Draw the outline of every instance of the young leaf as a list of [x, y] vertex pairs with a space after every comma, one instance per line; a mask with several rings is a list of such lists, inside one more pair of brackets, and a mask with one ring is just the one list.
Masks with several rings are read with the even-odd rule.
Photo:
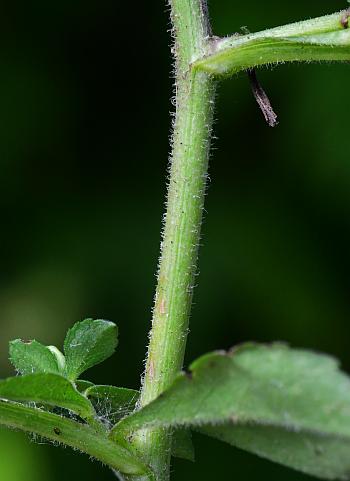
[[110, 421], [112, 425], [119, 421], [119, 420], [133, 411], [139, 398], [139, 392], [134, 390], [103, 385], [97, 385], [88, 388], [85, 392], [85, 394], [92, 402], [98, 414]]
[[70, 410], [76, 414], [83, 418], [89, 418], [95, 414], [94, 410], [88, 399], [79, 393], [70, 381], [60, 375], [51, 373], [36, 373], [17, 377], [13, 377], [0, 381], [0, 397], [12, 401], [32, 402], [52, 405]]
[[169, 389], [154, 401], [115, 426], [111, 436], [149, 426], [166, 427], [188, 426], [275, 461], [313, 475], [328, 479], [348, 479], [350, 471], [350, 379], [338, 369], [338, 363], [330, 357], [301, 350], [293, 350], [278, 344], [270, 346], [249, 344], [228, 353], [215, 352], [201, 357], [191, 365], [189, 374], [180, 374]]
[[103, 361], [112, 355], [117, 345], [117, 326], [111, 322], [103, 320], [97, 320], [88, 319], [77, 323], [68, 331], [64, 344], [64, 350], [66, 358], [66, 376], [73, 381], [77, 379], [79, 375], [91, 367]]
[[65, 370], [65, 357], [63, 354], [57, 347], [50, 345], [51, 346], [47, 346], [47, 347], [55, 357], [59, 368], [60, 373], [63, 374]]
[[47, 347], [34, 340], [28, 341], [24, 341], [20, 339], [16, 339], [9, 343], [10, 361], [18, 371], [22, 374], [43, 373], [47, 372], [56, 373], [60, 373], [60, 367], [57, 359], [54, 353]]
[[191, 431], [188, 429], [178, 429], [174, 431], [172, 439], [172, 456], [178, 458], [184, 459], [188, 461], [194, 462], [195, 458], [194, 447], [193, 447]]

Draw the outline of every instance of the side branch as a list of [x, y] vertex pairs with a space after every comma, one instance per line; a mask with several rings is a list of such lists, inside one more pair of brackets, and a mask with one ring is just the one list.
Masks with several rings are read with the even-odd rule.
[[125, 448], [120, 446], [108, 438], [107, 435], [102, 435], [86, 424], [82, 424], [55, 414], [47, 412], [20, 404], [9, 402], [4, 400], [0, 400], [0, 425], [36, 434], [52, 441], [58, 443], [77, 449], [100, 461], [116, 471], [132, 475], [147, 473], [149, 470], [143, 463]]
[[207, 54], [194, 63], [194, 67], [215, 76], [229, 76], [243, 70], [247, 70], [260, 65], [297, 61], [301, 62], [324, 61], [350, 61], [350, 35], [349, 22], [350, 10], [345, 10], [334, 14], [292, 24], [247, 35], [234, 35], [230, 37], [221, 39], [212, 38], [208, 43]]

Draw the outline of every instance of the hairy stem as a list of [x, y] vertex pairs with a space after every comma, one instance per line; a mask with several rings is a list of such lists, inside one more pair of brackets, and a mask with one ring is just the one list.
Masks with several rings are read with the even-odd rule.
[[[219, 39], [211, 35], [205, 0], [170, 0], [175, 45], [176, 75], [176, 108], [167, 207], [150, 341], [139, 407], [143, 407], [163, 392], [170, 384], [182, 366], [185, 349], [200, 235], [208, 160], [213, 106], [215, 93], [212, 76], [228, 74], [260, 64], [287, 60], [344, 59], [349, 57], [348, 36], [343, 13], [250, 35]], [[146, 429], [134, 434], [133, 442], [153, 469], [158, 481], [167, 481], [169, 477], [171, 434], [168, 430]]]
[[103, 463], [118, 471], [132, 475], [147, 473], [148, 469], [140, 460], [136, 458], [126, 449], [113, 442], [107, 437], [107, 433], [102, 434], [91, 427], [49, 412], [42, 411], [38, 409], [11, 402], [0, 400], [0, 424], [9, 427], [36, 434], [57, 443], [61, 443], [85, 453], [99, 460]]
[[[169, 387], [183, 363], [188, 328], [201, 227], [210, 142], [215, 88], [213, 77], [222, 77], [260, 65], [290, 61], [309, 61], [320, 60], [339, 61], [350, 60], [350, 9], [323, 17], [246, 35], [235, 35], [222, 39], [212, 36], [207, 11], [206, 0], [170, 0], [176, 67], [176, 113], [174, 128], [167, 207], [149, 347], [139, 407], [147, 405]], [[91, 425], [84, 424], [46, 412], [19, 404], [0, 400], [0, 424], [33, 433], [80, 450], [110, 466], [120, 478], [129, 481], [168, 481], [171, 446], [171, 432], [165, 429], [149, 428], [133, 433], [127, 433], [131, 445], [123, 438], [124, 432], [118, 437], [113, 430], [109, 438], [104, 428], [93, 416], [87, 420]], [[270, 124], [274, 124], [276, 119], [268, 99], [252, 72], [250, 72], [254, 94]], [[134, 447], [142, 455], [142, 462], [134, 453]]]
[[[207, 171], [212, 119], [212, 107], [214, 100], [214, 84], [206, 73], [197, 71], [190, 68], [191, 63], [204, 54], [210, 30], [204, 2], [199, 0], [174, 0], [170, 2], [176, 57], [176, 115], [174, 127], [167, 206], [152, 325], [145, 373], [141, 395], [140, 407], [149, 403], [170, 385], [176, 374], [182, 367], [186, 342], [200, 235]], [[135, 443], [155, 471], [157, 480], [166, 481], [169, 477], [169, 469], [171, 442], [171, 434], [163, 430], [144, 430], [135, 437]]]

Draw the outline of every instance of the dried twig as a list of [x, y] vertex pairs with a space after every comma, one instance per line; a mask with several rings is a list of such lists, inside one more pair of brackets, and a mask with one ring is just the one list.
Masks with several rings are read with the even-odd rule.
[[350, 8], [349, 8], [345, 10], [341, 18], [341, 24], [345, 30], [346, 29], [349, 28], [350, 9]]
[[278, 124], [277, 120], [277, 116], [273, 109], [270, 101], [266, 93], [259, 82], [257, 78], [255, 69], [247, 69], [248, 76], [250, 81], [253, 94], [263, 114], [266, 121], [270, 127], [274, 127]]

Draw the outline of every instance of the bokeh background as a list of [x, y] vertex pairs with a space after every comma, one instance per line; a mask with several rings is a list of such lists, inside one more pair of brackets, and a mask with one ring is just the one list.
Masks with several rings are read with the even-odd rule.
[[[6, 349], [10, 338], [35, 338], [44, 343], [61, 345], [67, 328], [75, 321], [87, 317], [105, 318], [118, 322], [121, 342], [115, 357], [90, 371], [90, 380], [137, 388], [142, 370], [153, 295], [165, 190], [172, 87], [167, 10], [164, 1], [126, 2], [111, 0], [35, 1], [2, 4], [0, 36], [0, 198], [1, 225], [0, 316], [0, 377], [12, 374]], [[200, 276], [195, 295], [186, 362], [209, 350], [228, 347], [245, 340], [269, 341], [277, 340], [330, 353], [340, 358], [346, 370], [350, 370], [348, 322], [350, 312], [349, 281], [350, 208], [349, 113], [349, 65], [288, 65], [260, 71], [260, 78], [278, 112], [280, 123], [276, 129], [268, 129], [252, 97], [245, 74], [241, 74], [220, 86], [205, 219], [200, 257]], [[115, 479], [108, 470], [73, 452], [27, 441], [28, 436], [0, 429], [0, 479], [4, 481], [46, 481], [73, 480], [78, 475], [86, 481]], [[256, 479], [301, 481], [307, 477], [257, 458], [210, 439], [195, 434], [197, 462], [174, 461], [173, 480]], [[210, 0], [210, 10], [216, 35], [227, 35], [245, 26], [253, 31], [346, 8], [345, 0], [295, 2]]]

